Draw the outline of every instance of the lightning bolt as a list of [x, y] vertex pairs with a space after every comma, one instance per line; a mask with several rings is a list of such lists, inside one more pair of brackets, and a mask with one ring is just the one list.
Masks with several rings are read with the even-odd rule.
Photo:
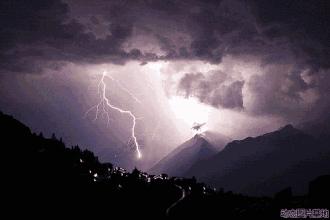
[[93, 106], [88, 110], [86, 111], [85, 116], [85, 118], [88, 114], [88, 113], [95, 109], [95, 116], [94, 120], [97, 120], [100, 114], [105, 115], [107, 118], [107, 124], [109, 124], [110, 118], [109, 111], [107, 110], [111, 109], [123, 114], [127, 115], [132, 121], [131, 133], [131, 137], [130, 140], [132, 140], [136, 150], [137, 154], [137, 158], [140, 159], [142, 156], [140, 149], [140, 146], [137, 140], [137, 138], [135, 132], [136, 126], [136, 122], [138, 119], [131, 111], [122, 109], [112, 104], [109, 99], [106, 95], [106, 92], [107, 86], [105, 82], [105, 77], [107, 77], [116, 82], [119, 87], [129, 94], [135, 101], [140, 102], [140, 100], [135, 97], [132, 93], [116, 80], [110, 76], [107, 75], [105, 70], [98, 84], [98, 94], [100, 98], [100, 100], [98, 104], [94, 106]]
[[113, 81], [124, 91], [130, 96], [131, 96], [131, 98], [135, 100], [137, 103], [141, 103], [142, 102], [124, 86], [116, 79], [109, 75], [106, 76], [111, 79]]

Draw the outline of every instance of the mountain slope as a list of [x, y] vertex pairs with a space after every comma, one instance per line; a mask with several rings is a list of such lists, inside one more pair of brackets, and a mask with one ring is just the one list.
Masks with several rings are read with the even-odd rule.
[[211, 144], [209, 142], [203, 135], [197, 134], [192, 138], [179, 146], [161, 160], [153, 167], [148, 171], [155, 174], [166, 173], [172, 176], [181, 176], [189, 169], [191, 165], [200, 160], [207, 158], [216, 154], [217, 152], [216, 148]]
[[219, 153], [222, 149], [223, 150], [227, 143], [231, 142], [232, 140], [231, 138], [222, 134], [217, 132], [211, 131], [207, 130], [209, 131], [206, 131], [201, 134], [203, 138], [205, 138]]
[[311, 136], [304, 133], [290, 125], [288, 125], [281, 129], [255, 138], [250, 137], [240, 141], [234, 141], [228, 144], [223, 151], [205, 161], [199, 161], [194, 164], [185, 175], [188, 176], [195, 176], [200, 180], [217, 187], [223, 187], [227, 190], [254, 195], [269, 195], [288, 186], [292, 186], [295, 192], [301, 193], [307, 190], [307, 184], [308, 180], [314, 178], [318, 175], [326, 174], [330, 173], [330, 152], [327, 146], [320, 144], [318, 140]]
[[[53, 135], [51, 139], [31, 133], [30, 129], [15, 119], [0, 112], [0, 138], [2, 142], [2, 174], [3, 178], [2, 183], [3, 187], [6, 191], [1, 197], [6, 201], [3, 206], [3, 210], [12, 216], [21, 217], [21, 213], [31, 218], [48, 216], [50, 212], [57, 217], [68, 216], [74, 216], [80, 218], [87, 216], [101, 217], [105, 210], [110, 210], [109, 216], [128, 218], [133, 216], [139, 218], [151, 218], [162, 219], [167, 217], [171, 218], [195, 218], [210, 219], [214, 218], [237, 219], [247, 219], [251, 216], [255, 219], [278, 219], [278, 204], [287, 208], [296, 207], [328, 207], [330, 197], [329, 192], [330, 175], [326, 176], [321, 176], [311, 182], [309, 194], [302, 197], [290, 196], [286, 191], [275, 198], [251, 197], [220, 191], [215, 191], [196, 181], [197, 179], [156, 177], [135, 169], [130, 173], [118, 167], [114, 167], [109, 163], [100, 163], [93, 153], [87, 150], [82, 151], [78, 146], [67, 148], [64, 143]], [[167, 216], [165, 214], [168, 207], [173, 207]], [[205, 142], [197, 137], [196, 141]], [[175, 202], [176, 206], [172, 206]]]

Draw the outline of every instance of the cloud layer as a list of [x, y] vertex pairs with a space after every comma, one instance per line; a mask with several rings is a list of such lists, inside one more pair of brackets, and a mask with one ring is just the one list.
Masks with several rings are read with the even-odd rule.
[[[57, 70], [67, 63], [89, 64], [113, 63], [122, 65], [131, 60], [139, 61], [142, 65], [152, 61], [201, 61], [213, 64], [221, 64], [224, 57], [234, 57], [237, 61], [259, 62], [264, 73], [249, 78], [232, 80], [231, 71], [216, 72], [210, 75], [204, 72], [186, 72], [178, 84], [177, 92], [186, 96], [196, 96], [203, 102], [213, 106], [234, 109], [244, 109], [245, 105], [242, 90], [247, 87], [254, 96], [254, 106], [249, 106], [252, 112], [258, 114], [281, 114], [286, 116], [309, 111], [310, 106], [300, 105], [305, 102], [312, 104], [316, 102], [324, 108], [328, 106], [323, 94], [328, 92], [328, 77], [330, 54], [330, 30], [329, 1], [324, 0], [306, 1], [242, 1], [205, 1], [197, 0], [187, 1], [165, 0], [109, 1], [61, 0], [40, 1], [5, 0], [0, 2], [0, 34], [1, 38], [0, 49], [0, 74], [27, 73], [39, 73], [48, 69]], [[306, 82], [307, 77], [313, 82]]]
[[329, 67], [329, 39], [330, 31], [328, 27], [329, 21], [329, 2], [320, 0], [312, 1], [267, 1], [201, 1], [197, 0], [189, 1], [168, 0], [164, 1], [151, 0], [125, 1], [98, 1], [70, 0], [63, 2], [57, 0], [45, 1], [37, 0], [30, 2], [19, 0], [6, 0], [1, 2], [1, 49], [2, 71], [25, 72], [37, 72], [45, 65], [51, 68], [57, 68], [55, 63], [64, 62], [101, 63], [105, 62], [122, 63], [128, 60], [152, 61], [157, 60], [201, 60], [219, 64], [225, 55], [243, 56], [247, 55], [262, 56], [264, 63], [285, 63], [293, 60], [300, 66], [308, 65], [316, 69]]
[[185, 97], [193, 96], [198, 98], [202, 102], [211, 105], [215, 107], [220, 107], [234, 109], [243, 109], [243, 102], [242, 89], [245, 81], [238, 81], [228, 80], [229, 77], [224, 73], [220, 71], [216, 71], [206, 76], [201, 73], [189, 73], [184, 75], [181, 79], [178, 86], [178, 94], [183, 93]]
[[[71, 80], [67, 90], [60, 86], [67, 79], [60, 74], [65, 72], [70, 77], [70, 65], [78, 67], [71, 72], [78, 79], [88, 81], [88, 73], [101, 71], [100, 66], [110, 66], [111, 71], [116, 72], [124, 85], [128, 85], [138, 93], [142, 91], [148, 103], [143, 108], [147, 116], [151, 110], [155, 115], [150, 122], [150, 129], [154, 129], [154, 121], [161, 118], [172, 133], [172, 123], [163, 114], [170, 111], [166, 105], [167, 97], [163, 94], [165, 90], [167, 96], [195, 97], [201, 102], [211, 106], [220, 114], [213, 117], [223, 121], [221, 112], [231, 116], [227, 121], [238, 119], [241, 123], [234, 122], [225, 124], [229, 130], [238, 131], [247, 128], [258, 134], [275, 127], [267, 126], [273, 122], [276, 126], [284, 122], [299, 122], [316, 118], [328, 117], [330, 110], [330, 17], [330, 0], [278, 0], [274, 1], [258, 0], [247, 1], [241, 0], [136, 0], [132, 1], [80, 0], [35, 0], [31, 1], [19, 0], [1, 0], [0, 5], [0, 86], [0, 108], [13, 112], [40, 128], [40, 121], [53, 118], [59, 121], [57, 127], [66, 127], [66, 131], [78, 131], [77, 124], [86, 126], [74, 135], [79, 138], [81, 133], [88, 140], [90, 132], [89, 124], [82, 120], [81, 115], [94, 99], [84, 97], [88, 83], [84, 81], [81, 86], [77, 80]], [[148, 76], [142, 76], [138, 74], [158, 72], [157, 66], [163, 66], [159, 72], [165, 80], [165, 88], [161, 88], [157, 73], [153, 77], [156, 90], [149, 90]], [[94, 143], [105, 146], [113, 144], [95, 136], [85, 142], [85, 146]], [[114, 101], [130, 108], [135, 106], [129, 99], [114, 96]], [[74, 121], [65, 120], [63, 115], [76, 116]], [[41, 127], [51, 129], [54, 121]], [[121, 120], [119, 124], [126, 128], [126, 120]], [[50, 74], [53, 78], [44, 81]], [[151, 143], [148, 150], [153, 151]], [[80, 90], [79, 94], [71, 91]]]

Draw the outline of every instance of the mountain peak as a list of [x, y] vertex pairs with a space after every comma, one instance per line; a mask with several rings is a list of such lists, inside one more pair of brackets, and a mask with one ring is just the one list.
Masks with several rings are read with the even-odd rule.
[[207, 142], [207, 140], [205, 136], [205, 134], [204, 136], [201, 132], [200, 134], [193, 135], [195, 136], [191, 139], [196, 140], [203, 140]]
[[285, 134], [289, 135], [301, 133], [303, 132], [301, 131], [293, 126], [294, 125], [289, 124], [279, 129], [277, 132], [281, 134]]
[[194, 134], [196, 135], [192, 138], [196, 139], [199, 138], [203, 138], [202, 134]]
[[203, 143], [205, 142], [208, 144], [212, 145], [216, 151], [221, 151], [225, 146], [225, 145], [231, 141], [232, 141], [232, 139], [220, 133], [213, 131], [211, 131], [207, 130], [202, 133], [196, 134], [193, 138], [189, 139], [194, 141], [198, 140]]
[[[254, 195], [270, 195], [287, 186], [289, 182], [297, 192], [303, 192], [304, 188], [301, 183], [305, 184], [307, 180], [314, 178], [324, 172], [328, 172], [329, 166], [328, 158], [329, 152], [328, 148], [321, 147], [329, 142], [321, 143], [316, 139], [289, 124], [272, 132], [255, 137], [250, 137], [243, 140], [236, 140], [226, 145], [225, 149], [221, 151], [214, 156], [202, 161], [198, 161], [190, 167], [185, 176], [194, 176], [200, 180], [216, 187], [222, 187], [228, 190]], [[308, 169], [308, 172], [303, 171]]]
[[294, 130], [295, 129], [292, 124], [288, 124], [286, 125], [279, 130]]
[[175, 149], [162, 159], [153, 167], [148, 171], [155, 174], [166, 173], [172, 176], [182, 176], [191, 166], [191, 165], [200, 160], [207, 158], [216, 154], [217, 152], [215, 148], [208, 141], [203, 134], [197, 134], [182, 144], [175, 148]]

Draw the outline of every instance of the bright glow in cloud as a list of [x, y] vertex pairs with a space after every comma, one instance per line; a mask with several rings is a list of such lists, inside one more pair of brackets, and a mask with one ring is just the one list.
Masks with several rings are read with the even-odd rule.
[[[188, 126], [192, 126], [194, 122], [199, 123], [207, 123], [208, 121], [211, 110], [211, 107], [208, 106], [200, 102], [195, 98], [191, 97], [190, 98], [186, 98], [178, 96], [174, 96], [169, 99], [169, 103], [172, 111], [179, 120], [183, 120]], [[206, 129], [206, 125], [202, 128]]]

